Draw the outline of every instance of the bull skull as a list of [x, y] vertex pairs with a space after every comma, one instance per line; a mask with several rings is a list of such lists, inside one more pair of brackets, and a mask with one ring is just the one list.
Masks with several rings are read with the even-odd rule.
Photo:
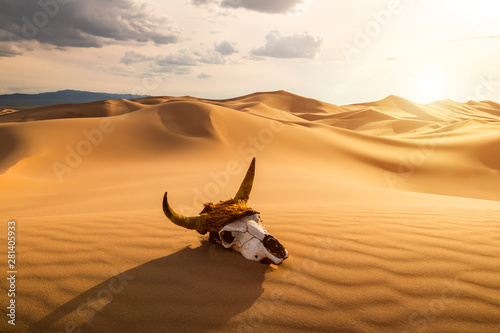
[[231, 248], [241, 253], [246, 259], [267, 264], [280, 264], [288, 257], [288, 253], [278, 240], [267, 232], [258, 212], [248, 207], [247, 203], [253, 184], [255, 169], [255, 158], [254, 158], [236, 195], [233, 199], [222, 201], [216, 204], [206, 203], [199, 216], [186, 217], [176, 213], [169, 205], [166, 191], [163, 200], [163, 209], [166, 216], [175, 224], [185, 228], [197, 230], [201, 234], [210, 233], [210, 241], [220, 244], [226, 248]]

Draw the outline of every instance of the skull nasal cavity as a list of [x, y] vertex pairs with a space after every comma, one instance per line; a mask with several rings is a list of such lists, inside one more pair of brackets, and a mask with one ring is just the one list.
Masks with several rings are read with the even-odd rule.
[[263, 241], [264, 245], [269, 252], [275, 256], [279, 258], [284, 258], [286, 254], [285, 249], [277, 239], [270, 235], [266, 235]]
[[231, 243], [233, 242], [235, 237], [233, 236], [231, 232], [227, 231], [222, 231], [220, 235], [222, 239], [225, 243]]

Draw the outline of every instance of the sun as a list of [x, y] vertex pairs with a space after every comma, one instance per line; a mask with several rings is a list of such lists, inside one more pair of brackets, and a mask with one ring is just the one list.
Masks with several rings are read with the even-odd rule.
[[426, 75], [421, 77], [420, 76], [419, 83], [420, 87], [423, 93], [430, 95], [438, 91], [442, 88], [442, 81], [439, 77], [431, 75]]
[[440, 76], [434, 73], [423, 73], [418, 75], [416, 79], [415, 90], [415, 95], [418, 102], [425, 103], [429, 103], [441, 99], [446, 98], [444, 95], [446, 89], [446, 85], [444, 79]]

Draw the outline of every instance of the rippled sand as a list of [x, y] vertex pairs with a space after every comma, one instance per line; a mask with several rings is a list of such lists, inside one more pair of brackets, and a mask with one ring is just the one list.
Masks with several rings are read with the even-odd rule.
[[[33, 332], [280, 332], [284, 331], [367, 332], [496, 332], [500, 324], [500, 222], [499, 191], [500, 106], [492, 102], [456, 103], [448, 100], [421, 106], [393, 95], [379, 102], [337, 106], [283, 92], [273, 92], [215, 101], [186, 97], [157, 97], [56, 106], [0, 114], [0, 220], [16, 220], [18, 236], [18, 327]], [[239, 253], [208, 243], [203, 236], [170, 223], [161, 210], [162, 195], [167, 189], [172, 206], [186, 214], [197, 214], [203, 202], [227, 199], [234, 195], [253, 156], [257, 158], [256, 177], [249, 205], [260, 212], [268, 231], [285, 245], [291, 256], [280, 266], [267, 266], [245, 260]], [[2, 295], [8, 286], [2, 281]]]

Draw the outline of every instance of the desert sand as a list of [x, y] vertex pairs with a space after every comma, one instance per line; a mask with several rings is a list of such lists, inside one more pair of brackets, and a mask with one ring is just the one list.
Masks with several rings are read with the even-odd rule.
[[[459, 103], [447, 100], [421, 105], [393, 95], [373, 103], [338, 106], [280, 91], [222, 100], [209, 100], [192, 97], [155, 97], [55, 106], [0, 113], [0, 222], [17, 221], [17, 314], [15, 330], [2, 319], [1, 332], [440, 332], [498, 332], [500, 321], [500, 105], [491, 101]], [[256, 178], [248, 205], [260, 212], [268, 231], [286, 247], [291, 256], [279, 266], [248, 262], [238, 253], [207, 242], [207, 237], [174, 225], [163, 214], [160, 201], [167, 190], [172, 207], [185, 214], [196, 215], [204, 202], [224, 200], [234, 196], [252, 157], [256, 157]], [[7, 282], [2, 278], [2, 317], [7, 303]], [[5, 234], [2, 230], [1, 257], [6, 258]]]

